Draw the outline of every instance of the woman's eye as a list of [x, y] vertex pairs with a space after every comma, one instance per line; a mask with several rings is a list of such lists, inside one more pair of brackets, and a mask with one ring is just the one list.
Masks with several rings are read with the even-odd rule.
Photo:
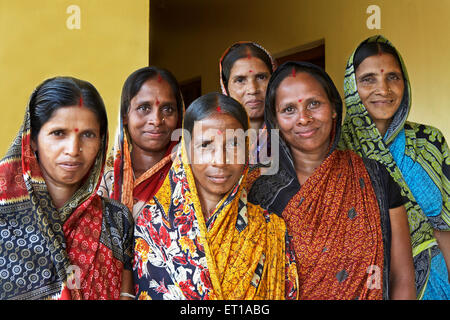
[[366, 77], [364, 78], [363, 78], [359, 81], [362, 82], [364, 84], [371, 84], [375, 82], [376, 81], [374, 77]]
[[318, 107], [322, 104], [320, 102], [315, 100], [316, 101], [311, 101], [311, 103], [307, 106], [311, 109], [313, 109]]
[[267, 79], [267, 75], [265, 74], [259, 74], [258, 76], [257, 74], [257, 79], [262, 80], [266, 80]]
[[239, 144], [238, 140], [236, 139], [232, 140], [227, 143], [228, 146], [233, 148], [238, 146]]
[[243, 83], [245, 81], [245, 77], [238, 77], [236, 78], [235, 78], [234, 82], [239, 83]]
[[63, 136], [64, 133], [63, 130], [56, 130], [52, 132], [51, 131], [51, 135], [56, 136], [58, 137]]
[[398, 75], [394, 74], [390, 74], [388, 77], [388, 80], [399, 80], [401, 79]]
[[145, 104], [146, 105], [142, 105], [137, 108], [138, 111], [146, 112], [150, 110], [151, 109], [149, 105]]
[[176, 109], [172, 106], [165, 106], [162, 111], [166, 114], [172, 114], [175, 110]]
[[294, 107], [290, 106], [286, 106], [283, 110], [282, 108], [282, 113], [293, 113], [295, 111]]
[[93, 132], [88, 131], [88, 132], [83, 133], [83, 136], [87, 138], [95, 138], [98, 136]]

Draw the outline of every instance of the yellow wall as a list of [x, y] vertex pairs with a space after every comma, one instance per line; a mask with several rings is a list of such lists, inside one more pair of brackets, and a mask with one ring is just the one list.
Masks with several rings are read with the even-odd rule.
[[[2, 121], [0, 127], [0, 152], [1, 158], [18, 131], [23, 120], [25, 107], [34, 88], [46, 78], [61, 75], [67, 75], [90, 81], [98, 89], [106, 104], [109, 120], [110, 142], [115, 131], [122, 84], [132, 71], [148, 64], [149, 46], [149, 0], [124, 1], [120, 0], [20, 0], [16, 1], [0, 0], [0, 104]], [[81, 20], [80, 29], [67, 29], [66, 22], [71, 15], [65, 12], [70, 5], [80, 6]]]
[[[238, 40], [253, 40], [258, 42], [275, 55], [281, 52], [322, 39], [325, 39], [326, 57], [326, 69], [342, 93], [344, 72], [347, 59], [356, 46], [367, 37], [379, 33], [387, 37], [401, 53], [406, 63], [412, 86], [413, 104], [409, 120], [433, 125], [441, 129], [446, 137], [450, 140], [450, 73], [450, 0], [258, 0], [187, 1], [181, 0], [162, 1], [153, 0], [151, 13], [153, 38], [150, 59], [150, 63], [166, 67], [173, 71], [180, 82], [201, 75], [203, 93], [219, 90], [218, 71], [218, 59], [227, 46]], [[365, 12], [369, 5], [378, 5], [381, 10], [381, 30], [368, 30], [366, 22], [370, 15]]]

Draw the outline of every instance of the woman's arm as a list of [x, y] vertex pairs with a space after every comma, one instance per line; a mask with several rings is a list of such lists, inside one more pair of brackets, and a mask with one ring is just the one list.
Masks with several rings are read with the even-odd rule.
[[434, 234], [437, 240], [440, 250], [442, 251], [447, 268], [448, 278], [449, 284], [450, 282], [450, 231], [442, 231], [434, 230]]
[[135, 300], [130, 296], [135, 296], [134, 290], [133, 287], [133, 275], [131, 270], [128, 270], [124, 269], [122, 273], [122, 280], [121, 289], [120, 300]]
[[394, 300], [416, 300], [415, 273], [413, 261], [409, 226], [407, 218], [406, 210], [404, 206], [400, 206], [400, 207], [389, 209], [390, 220], [391, 224], [391, 246], [390, 279], [390, 298]]

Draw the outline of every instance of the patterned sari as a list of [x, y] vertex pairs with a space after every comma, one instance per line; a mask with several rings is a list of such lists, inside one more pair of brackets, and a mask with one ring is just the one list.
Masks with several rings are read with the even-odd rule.
[[[268, 160], [270, 145], [268, 139], [267, 130], [265, 124], [259, 131], [255, 141], [251, 141], [250, 150], [250, 157], [249, 161], [250, 165], [256, 165], [260, 162], [267, 164]], [[225, 50], [221, 57], [219, 61], [219, 68], [220, 82], [221, 90], [224, 95], [229, 95], [224, 83], [223, 78], [223, 71], [222, 62], [224, 58], [228, 53], [233, 46], [237, 44], [252, 44], [264, 51], [270, 59], [272, 66], [272, 73], [276, 70], [277, 66], [276, 61], [267, 50], [260, 45], [254, 42], [246, 41], [239, 41], [234, 44]]]
[[222, 300], [239, 299], [296, 299], [297, 285], [294, 258], [287, 242], [286, 228], [282, 219], [247, 201], [247, 190], [243, 187], [247, 174], [246, 168], [240, 180], [218, 204], [211, 217], [205, 222], [194, 179], [185, 151], [184, 140], [182, 146], [162, 186], [153, 199], [149, 200], [137, 220], [135, 228], [135, 244], [134, 273], [137, 299], [192, 299], [199, 300], [218, 299]]
[[[433, 233], [433, 229], [446, 231], [450, 231], [449, 172], [450, 159], [448, 146], [442, 133], [437, 129], [431, 126], [406, 121], [411, 107], [411, 89], [406, 68], [401, 56], [398, 52], [405, 82], [405, 90], [402, 102], [391, 123], [384, 137], [381, 136], [373, 121], [370, 117], [358, 94], [353, 59], [357, 48], [348, 60], [344, 83], [345, 98], [347, 112], [342, 131], [340, 146], [354, 150], [360, 155], [374, 160], [384, 166], [401, 188], [402, 194], [410, 200], [405, 204], [408, 215], [416, 276], [416, 287], [418, 298], [450, 299], [450, 290], [445, 263]], [[364, 41], [361, 45], [366, 42], [377, 42], [391, 44], [388, 40], [381, 36], [374, 36]], [[426, 293], [428, 284], [433, 293]]]
[[[161, 186], [171, 167], [177, 141], [171, 141], [168, 146], [166, 152], [161, 160], [139, 177], [135, 179], [131, 159], [131, 139], [127, 129], [123, 124], [123, 119], [119, 110], [119, 123], [116, 135], [115, 144], [107, 159], [105, 173], [103, 176], [99, 190], [100, 195], [111, 198], [124, 204], [129, 208], [133, 215], [134, 220], [136, 220], [144, 205], [154, 196]], [[181, 128], [181, 126], [184, 110], [184, 103], [178, 120], [177, 128]]]
[[102, 198], [96, 194], [103, 168], [107, 143], [107, 135], [103, 138], [101, 148], [90, 171], [81, 186], [62, 208], [56, 209], [49, 194], [36, 157], [31, 149], [30, 138], [30, 115], [28, 106], [26, 112], [24, 122], [17, 136], [0, 164], [0, 299], [119, 299], [123, 268], [131, 270], [132, 238], [132, 218], [130, 213], [125, 207], [113, 201]]
[[[280, 169], [275, 175], [260, 175], [254, 183], [249, 194], [249, 200], [283, 217], [286, 222], [289, 234], [293, 238], [299, 282], [299, 299], [327, 300], [332, 299], [385, 299], [389, 297], [390, 230], [388, 200], [385, 190], [387, 182], [381, 178], [379, 166], [374, 162], [363, 159], [351, 151], [341, 151], [336, 149], [342, 116], [342, 102], [335, 106], [337, 115], [331, 135], [329, 151], [323, 162], [301, 186], [298, 180], [290, 148], [280, 134], [271, 128], [277, 128], [276, 119], [272, 109], [271, 102], [266, 100], [265, 121], [270, 134], [276, 135], [280, 142], [279, 157]], [[279, 67], [275, 73], [297, 66], [304, 66], [318, 70], [329, 83], [333, 82], [324, 71], [315, 65], [303, 62], [290, 62]], [[340, 96], [332, 84], [335, 95]]]

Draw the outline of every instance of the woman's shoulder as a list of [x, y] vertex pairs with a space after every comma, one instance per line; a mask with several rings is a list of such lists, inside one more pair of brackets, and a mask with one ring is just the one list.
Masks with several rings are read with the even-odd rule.
[[111, 219], [116, 221], [117, 222], [127, 221], [131, 223], [133, 222], [133, 218], [131, 213], [129, 209], [123, 204], [113, 199], [101, 196], [100, 198], [102, 199], [104, 209], [104, 218], [111, 220]]
[[446, 140], [441, 130], [431, 125], [424, 124], [407, 121], [404, 126], [405, 130], [405, 134], [410, 137], [413, 136], [417, 139], [425, 139], [431, 142], [437, 142], [442, 143]]

